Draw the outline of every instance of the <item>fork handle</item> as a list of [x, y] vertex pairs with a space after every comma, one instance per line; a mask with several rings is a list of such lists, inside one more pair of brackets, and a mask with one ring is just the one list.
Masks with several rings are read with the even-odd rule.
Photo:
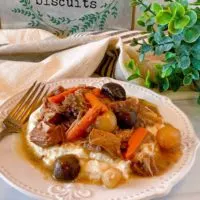
[[11, 134], [13, 132], [7, 128], [4, 128], [0, 133], [0, 141], [6, 136]]

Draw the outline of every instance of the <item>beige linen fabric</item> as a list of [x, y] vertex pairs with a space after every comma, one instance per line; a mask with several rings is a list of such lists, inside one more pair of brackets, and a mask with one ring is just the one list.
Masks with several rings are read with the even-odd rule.
[[[0, 105], [8, 98], [25, 88], [29, 87], [35, 80], [42, 81], [49, 81], [79, 77], [88, 77], [93, 75], [108, 49], [119, 48], [120, 52], [119, 58], [116, 66], [115, 77], [121, 80], [125, 80], [132, 73], [126, 69], [125, 63], [132, 57], [137, 59], [137, 53], [135, 49], [123, 45], [122, 41], [118, 38], [114, 37], [110, 38], [104, 38], [104, 36], [87, 36], [75, 38], [67, 38], [61, 39], [46, 31], [38, 29], [23, 29], [19, 30], [0, 30]], [[188, 88], [187, 92], [179, 92], [175, 94], [167, 93], [173, 98], [178, 99], [193, 98], [197, 96], [196, 92], [191, 92]], [[147, 61], [145, 65], [140, 66], [144, 72], [148, 68], [152, 68], [151, 62]], [[133, 83], [142, 84], [142, 80], [138, 80]], [[75, 48], [66, 49], [69, 47], [73, 47]], [[89, 42], [88, 45], [84, 43]]]

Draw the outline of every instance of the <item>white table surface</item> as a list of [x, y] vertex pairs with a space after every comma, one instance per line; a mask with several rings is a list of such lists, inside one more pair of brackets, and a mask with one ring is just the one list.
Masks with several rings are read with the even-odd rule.
[[[159, 200], [200, 200], [200, 150], [199, 148], [197, 155], [195, 163], [191, 170], [188, 174], [180, 183], [175, 186], [168, 196], [162, 198], [156, 199]], [[173, 102], [186, 113], [190, 119], [194, 127], [199, 138], [200, 138], [200, 106], [198, 106], [195, 100], [181, 100], [183, 101], [179, 101]], [[21, 193], [14, 189], [2, 180], [0, 178], [0, 200], [33, 200], [33, 199]]]

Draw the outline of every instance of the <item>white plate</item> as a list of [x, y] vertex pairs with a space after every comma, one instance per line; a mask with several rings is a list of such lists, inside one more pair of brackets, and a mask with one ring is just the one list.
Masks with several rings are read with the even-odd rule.
[[[50, 83], [48, 84], [52, 89], [59, 85], [66, 87], [70, 87], [81, 84], [85, 84], [100, 87], [105, 83], [112, 81], [118, 83], [124, 87], [128, 95], [136, 96], [140, 98], [143, 98], [155, 104], [159, 107], [160, 112], [166, 121], [172, 124], [176, 127], [181, 130], [183, 150], [183, 155], [177, 164], [175, 164], [171, 170], [159, 177], [133, 179], [118, 188], [110, 190], [100, 186], [69, 183], [57, 183], [50, 179], [45, 179], [42, 173], [31, 165], [27, 160], [23, 159], [16, 150], [16, 140], [19, 136], [16, 134], [5, 138], [0, 143], [0, 173], [1, 177], [18, 190], [26, 194], [39, 199], [62, 200], [127, 200], [150, 199], [168, 194], [174, 185], [180, 181], [188, 172], [191, 168], [194, 162], [197, 149], [199, 145], [199, 141], [189, 120], [184, 113], [177, 108], [168, 98], [157, 94], [145, 88], [135, 85], [106, 78], [88, 78], [86, 79], [71, 79]], [[22, 92], [9, 100], [0, 107], [0, 120], [2, 121], [6, 117], [10, 110], [22, 96], [25, 92]]]

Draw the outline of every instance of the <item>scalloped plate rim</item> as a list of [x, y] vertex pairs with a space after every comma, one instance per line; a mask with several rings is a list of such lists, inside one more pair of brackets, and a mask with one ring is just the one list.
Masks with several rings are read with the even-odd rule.
[[[167, 184], [169, 185], [158, 192], [149, 196], [144, 197], [143, 199], [147, 200], [149, 199], [163, 197], [169, 194], [174, 186], [184, 178], [188, 173], [191, 169], [194, 164], [196, 157], [197, 151], [200, 145], [200, 141], [196, 134], [191, 122], [190, 121], [186, 114], [173, 103], [168, 97], [164, 96], [161, 95], [147, 88], [134, 84], [132, 84], [132, 87], [139, 88], [148, 93], [150, 93], [158, 97], [163, 99], [164, 101], [168, 101], [169, 104], [178, 110], [179, 113], [183, 116], [190, 126], [193, 138], [195, 141], [195, 145], [193, 149], [191, 162], [186, 166], [184, 168], [184, 172], [180, 173], [178, 177], [177, 176], [175, 180], [171, 180], [171, 184]], [[0, 164], [0, 178], [2, 179], [11, 186], [21, 192], [27, 195], [28, 196], [35, 198], [39, 198], [42, 200], [48, 200], [46, 199], [52, 200], [53, 196], [49, 198], [50, 197], [43, 196], [40, 194], [35, 193], [24, 186], [25, 187], [22, 187], [14, 181], [5, 175], [3, 168]], [[106, 78], [71, 78], [65, 79], [58, 81], [50, 81], [46, 83], [51, 86], [52, 86], [56, 84], [60, 84], [68, 82], [76, 82], [83, 81], [87, 82], [87, 80], [98, 81], [111, 81], [121, 83], [126, 85], [130, 85], [132, 83], [128, 83], [123, 81], [117, 80], [110, 78], [104, 77]], [[27, 89], [24, 89], [24, 90], [16, 94], [10, 98], [5, 101], [0, 107], [0, 110], [6, 106], [12, 99], [16, 98], [24, 93]], [[124, 198], [128, 200], [130, 199], [129, 196], [124, 196], [121, 198]]]

